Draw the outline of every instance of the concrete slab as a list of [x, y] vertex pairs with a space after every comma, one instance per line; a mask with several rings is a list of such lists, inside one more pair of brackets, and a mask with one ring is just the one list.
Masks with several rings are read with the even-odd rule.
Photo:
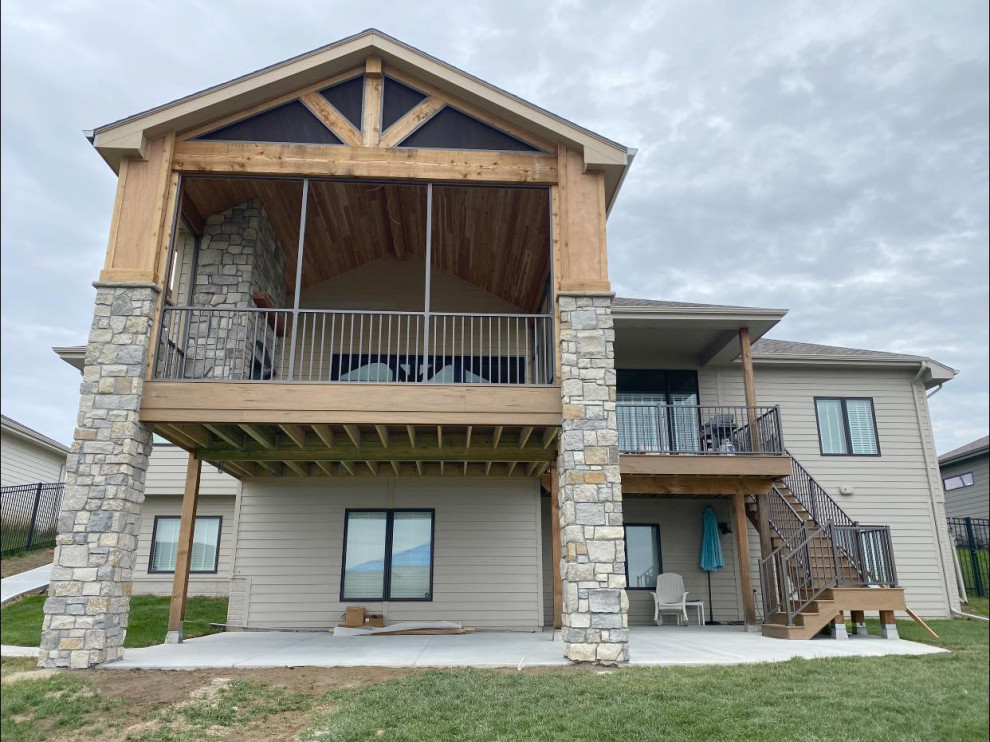
[[[382, 667], [517, 667], [566, 665], [562, 643], [550, 633], [488, 632], [449, 636], [397, 636], [335, 637], [328, 632], [233, 632], [188, 640], [184, 643], [126, 650], [123, 659], [105, 667], [124, 669], [136, 668], [151, 669], [246, 668], [306, 666], [327, 667], [377, 666]], [[932, 654], [946, 650], [903, 640], [885, 640], [878, 637], [859, 637], [845, 641], [822, 639], [799, 641], [770, 639], [735, 627], [635, 627], [631, 629], [630, 648], [631, 664], [656, 666], [721, 665], [784, 661], [799, 657], [810, 659], [829, 657]]]
[[4, 604], [21, 595], [37, 592], [49, 584], [52, 565], [48, 564], [19, 574], [4, 578], [0, 582], [0, 604]]
[[7, 645], [0, 645], [0, 656], [5, 657], [39, 657], [39, 648], [35, 647], [30, 647]]

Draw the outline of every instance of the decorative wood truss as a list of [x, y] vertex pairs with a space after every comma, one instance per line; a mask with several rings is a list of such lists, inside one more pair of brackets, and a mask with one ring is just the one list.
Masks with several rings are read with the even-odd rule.
[[316, 476], [368, 477], [377, 476], [472, 476], [537, 477], [547, 473], [556, 454], [557, 427], [518, 426], [368, 425], [347, 424], [245, 423], [234, 424], [194, 423], [155, 423], [155, 430], [203, 460], [236, 477], [255, 476], [299, 477]]

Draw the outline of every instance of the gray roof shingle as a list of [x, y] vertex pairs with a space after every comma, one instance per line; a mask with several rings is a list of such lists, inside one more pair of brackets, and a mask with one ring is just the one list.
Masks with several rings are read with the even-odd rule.
[[3, 427], [7, 428], [26, 437], [48, 446], [68, 453], [69, 447], [34, 430], [12, 419], [5, 415], [0, 415]]
[[942, 464], [951, 460], [963, 458], [971, 454], [976, 454], [983, 450], [990, 449], [990, 436], [985, 436], [946, 453], [939, 457], [939, 463]]

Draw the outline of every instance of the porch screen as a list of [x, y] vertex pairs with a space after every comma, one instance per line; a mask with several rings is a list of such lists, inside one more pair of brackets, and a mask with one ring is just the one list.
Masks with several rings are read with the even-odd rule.
[[433, 510], [378, 510], [374, 511], [347, 511], [341, 596], [342, 601], [365, 600], [432, 600], [433, 536]]

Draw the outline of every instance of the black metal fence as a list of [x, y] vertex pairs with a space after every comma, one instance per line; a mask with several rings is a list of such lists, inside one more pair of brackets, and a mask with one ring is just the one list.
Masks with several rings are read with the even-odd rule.
[[57, 522], [64, 490], [64, 482], [54, 483], [39, 483], [4, 487], [0, 488], [0, 554], [5, 554], [54, 546], [57, 532]]
[[954, 541], [966, 590], [978, 597], [987, 597], [990, 592], [990, 518], [951, 517], [947, 519], [950, 532]]

